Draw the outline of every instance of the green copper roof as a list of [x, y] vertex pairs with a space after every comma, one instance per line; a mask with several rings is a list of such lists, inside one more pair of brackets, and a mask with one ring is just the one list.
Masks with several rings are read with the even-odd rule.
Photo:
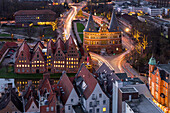
[[156, 61], [155, 58], [151, 57], [148, 64], [152, 65], [156, 65]]

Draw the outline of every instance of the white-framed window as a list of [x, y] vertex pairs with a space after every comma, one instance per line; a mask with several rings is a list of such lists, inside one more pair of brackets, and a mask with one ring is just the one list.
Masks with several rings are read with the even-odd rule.
[[52, 111], [54, 111], [54, 107], [52, 105], [51, 110]]
[[48, 112], [49, 111], [49, 107], [46, 107], [46, 111]]

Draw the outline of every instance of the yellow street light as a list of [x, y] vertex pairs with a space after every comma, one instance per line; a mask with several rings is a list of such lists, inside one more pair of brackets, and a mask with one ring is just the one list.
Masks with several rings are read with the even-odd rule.
[[128, 32], [131, 30], [128, 28], [126, 28], [125, 31]]

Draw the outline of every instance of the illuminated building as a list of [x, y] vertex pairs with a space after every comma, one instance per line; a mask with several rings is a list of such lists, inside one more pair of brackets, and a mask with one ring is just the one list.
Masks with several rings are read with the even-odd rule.
[[[47, 44], [47, 47], [44, 47], [44, 46], [40, 41], [32, 48], [24, 41], [19, 48], [16, 55], [16, 58], [14, 66], [15, 73], [42, 73], [46, 72], [55, 73], [60, 73], [65, 70], [66, 72], [71, 73], [76, 73], [78, 70], [81, 63], [87, 64], [90, 63], [91, 65], [91, 59], [87, 52], [83, 49], [76, 46], [71, 36], [70, 37], [64, 44], [63, 39], [62, 41], [60, 37], [55, 43], [50, 39]], [[88, 63], [87, 61], [88, 58]]]
[[20, 10], [14, 13], [16, 14], [14, 14], [15, 18], [16, 26], [21, 27], [28, 27], [32, 22], [35, 26], [36, 24], [37, 26], [38, 22], [55, 22], [56, 17], [56, 13], [50, 10]]
[[83, 44], [84, 48], [86, 48], [90, 51], [97, 53], [103, 53], [101, 54], [109, 53], [107, 54], [120, 53], [122, 51], [121, 34], [116, 17], [115, 12], [113, 11], [109, 27], [107, 24], [103, 23], [100, 25], [100, 29], [98, 30], [96, 29], [95, 24], [93, 20], [92, 14], [90, 14], [88, 21], [85, 28], [83, 32], [84, 37], [84, 41]]
[[156, 64], [156, 62], [155, 58], [151, 57], [151, 60], [150, 58], [148, 65], [149, 63], [149, 79], [148, 77], [149, 84], [149, 88], [151, 93], [154, 98], [153, 100], [157, 105], [158, 106], [166, 113], [170, 113], [170, 92], [169, 94], [170, 90], [170, 64]]

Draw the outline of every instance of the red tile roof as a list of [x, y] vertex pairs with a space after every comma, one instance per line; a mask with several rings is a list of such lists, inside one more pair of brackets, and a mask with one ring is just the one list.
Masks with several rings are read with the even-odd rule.
[[23, 42], [19, 48], [17, 53], [17, 57], [21, 54], [22, 50], [26, 55], [29, 60], [30, 60], [31, 57], [30, 48], [26, 41], [23, 41]]
[[69, 96], [73, 88], [73, 85], [69, 79], [65, 72], [64, 72], [61, 77], [58, 83], [58, 85], [61, 91], [61, 87], [63, 90], [64, 94], [61, 93], [61, 98], [63, 102], [64, 106], [65, 104], [66, 103]]
[[71, 35], [70, 36], [69, 38], [66, 42], [66, 49], [70, 48], [69, 47], [69, 46], [73, 46], [72, 45], [76, 47], [75, 43]]
[[95, 88], [97, 84], [97, 81], [85, 66], [86, 65], [82, 64], [77, 74], [76, 73], [76, 77], [80, 77], [81, 76], [86, 84], [87, 86], [87, 87], [84, 91], [83, 93], [86, 99], [88, 99], [90, 95], [91, 95]]
[[40, 48], [39, 46], [35, 51], [33, 55], [32, 59], [37, 56], [35, 56], [36, 54], [35, 53], [39, 52], [43, 59], [43, 61], [44, 59], [45, 61], [44, 56], [41, 49]]
[[56, 13], [51, 10], [20, 10], [16, 12], [15, 12], [14, 16], [27, 15], [56, 15]]
[[15, 47], [19, 46], [18, 45], [17, 43], [13, 42], [6, 42], [5, 45], [10, 48]]
[[38, 103], [32, 95], [31, 97], [27, 102], [25, 106], [25, 110], [27, 113], [27, 111], [30, 107], [33, 102], [34, 102], [37, 108], [39, 108], [39, 104]]
[[45, 48], [44, 45], [40, 42], [42, 41], [38, 41], [34, 47], [33, 49], [34, 51], [39, 47], [41, 49]]
[[58, 38], [58, 40], [57, 40], [55, 45], [56, 47], [56, 49], [61, 48], [61, 50], [62, 50], [66, 49], [64, 47], [64, 42], [60, 39], [62, 38]]

